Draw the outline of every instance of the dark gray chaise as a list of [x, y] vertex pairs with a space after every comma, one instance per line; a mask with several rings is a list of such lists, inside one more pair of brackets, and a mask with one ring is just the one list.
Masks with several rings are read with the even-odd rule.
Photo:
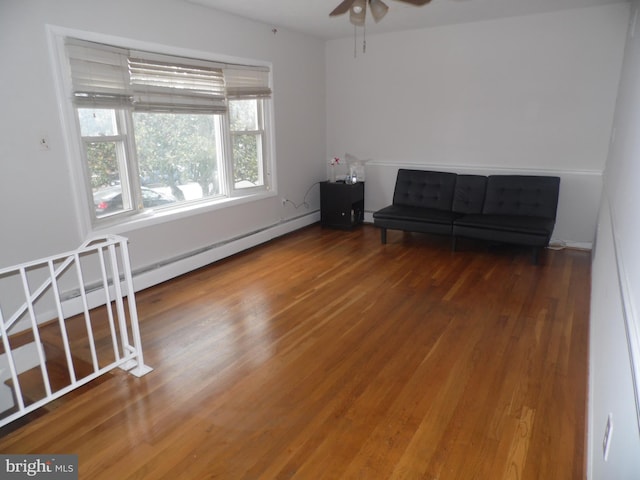
[[374, 225], [381, 229], [381, 242], [386, 243], [386, 229], [452, 235], [452, 247], [455, 251], [457, 236], [497, 242], [523, 245], [533, 247], [533, 262], [537, 264], [539, 249], [547, 246], [554, 228], [558, 201], [560, 178], [547, 176], [499, 175], [486, 176], [474, 175], [462, 175], [446, 172], [400, 169], [397, 176], [392, 205], [373, 213]]

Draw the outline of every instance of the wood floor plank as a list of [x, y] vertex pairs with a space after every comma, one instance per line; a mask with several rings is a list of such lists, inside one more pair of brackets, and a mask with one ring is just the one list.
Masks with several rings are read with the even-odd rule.
[[[80, 478], [103, 479], [380, 479], [482, 480], [559, 478], [584, 479], [590, 253], [582, 251], [545, 251], [538, 266], [531, 265], [529, 250], [464, 241], [454, 253], [446, 237], [388, 231], [388, 244], [381, 245], [378, 230], [368, 225], [350, 232], [309, 227], [136, 294], [146, 361], [155, 370], [141, 379], [119, 371], [73, 395], [59, 400], [54, 408], [20, 427], [0, 429], [0, 450], [4, 453], [78, 453]], [[78, 361], [90, 361], [82, 319], [69, 322], [70, 339], [82, 349]], [[109, 343], [105, 309], [98, 311], [95, 326], [100, 356]], [[43, 338], [55, 343], [60, 329], [43, 331]]]

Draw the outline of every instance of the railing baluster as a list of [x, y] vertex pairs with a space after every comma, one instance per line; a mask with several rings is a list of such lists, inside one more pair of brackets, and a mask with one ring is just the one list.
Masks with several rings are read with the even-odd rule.
[[[120, 360], [120, 351], [118, 345], [111, 303], [111, 298], [109, 284], [109, 276], [106, 267], [104, 256], [104, 248], [100, 247], [98, 251], [103, 282], [103, 288], [105, 292], [105, 306], [107, 310], [108, 319], [113, 348], [116, 360]], [[112, 271], [112, 281], [114, 284], [118, 281]]]
[[89, 344], [94, 372], [99, 370], [99, 366], [96, 352], [94, 339], [89, 310], [85, 285], [80, 261], [80, 257], [78, 253], [74, 255], [75, 259], [76, 269], [80, 293], [82, 300], [84, 317], [86, 326]]
[[31, 294], [26, 273], [26, 270], [23, 266], [20, 270], [25, 297], [27, 300], [27, 309], [29, 313], [36, 350], [38, 354], [40, 367], [47, 397], [51, 395], [51, 389], [48, 372], [46, 366], [46, 361], [40, 337], [36, 316], [31, 298]]
[[124, 355], [127, 356], [127, 352], [129, 351], [129, 344], [127, 324], [123, 301], [122, 288], [120, 281], [120, 273], [117, 260], [118, 260], [117, 250], [116, 249], [115, 244], [110, 244], [109, 248], [115, 295], [116, 308], [120, 331], [120, 337]]
[[75, 369], [73, 364], [68, 337], [66, 329], [65, 319], [62, 307], [56, 273], [54, 269], [53, 260], [48, 261], [51, 283], [53, 290], [56, 307], [58, 314], [58, 318], [64, 351], [71, 382], [75, 382], [76, 378]]
[[1, 334], [4, 349], [7, 359], [11, 375], [15, 396], [18, 402], [18, 407], [21, 412], [25, 407], [17, 371], [17, 370], [10, 345], [8, 335], [1, 308], [0, 309], [0, 336]]
[[133, 283], [127, 242], [124, 238], [120, 243], [125, 280], [127, 287], [127, 296], [129, 308], [131, 326], [135, 349], [137, 357], [137, 365], [134, 374], [141, 376], [151, 371], [151, 368], [145, 365], [144, 363], [140, 331], [134, 292], [133, 291]]

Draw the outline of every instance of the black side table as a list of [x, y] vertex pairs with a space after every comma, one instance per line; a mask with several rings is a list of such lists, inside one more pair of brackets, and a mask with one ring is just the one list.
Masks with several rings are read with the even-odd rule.
[[347, 184], [342, 181], [334, 182], [325, 181], [320, 183], [321, 219], [321, 226], [326, 227], [349, 229], [361, 224], [364, 219], [364, 182], [358, 182], [354, 184]]

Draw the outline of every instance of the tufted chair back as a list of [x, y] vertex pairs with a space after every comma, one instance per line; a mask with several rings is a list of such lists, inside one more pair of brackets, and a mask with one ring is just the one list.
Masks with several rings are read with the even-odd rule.
[[464, 175], [462, 174], [457, 176], [453, 205], [453, 211], [457, 213], [468, 214], [480, 214], [483, 210], [487, 181], [487, 177], [479, 175]]
[[495, 175], [488, 178], [487, 191], [482, 214], [497, 215], [530, 216], [555, 219], [558, 201], [560, 178], [548, 176]]
[[399, 169], [397, 176], [393, 199], [393, 204], [398, 205], [445, 210], [451, 210], [453, 199], [456, 180], [457, 175], [453, 173], [403, 169]]

